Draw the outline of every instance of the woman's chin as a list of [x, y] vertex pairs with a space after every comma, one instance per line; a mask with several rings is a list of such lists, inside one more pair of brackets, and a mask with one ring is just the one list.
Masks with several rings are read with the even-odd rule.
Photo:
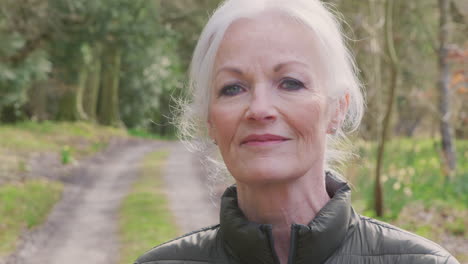
[[299, 174], [297, 171], [286, 170], [284, 166], [273, 165], [271, 164], [268, 166], [260, 166], [255, 166], [251, 167], [244, 172], [243, 173], [233, 174], [234, 178], [239, 182], [246, 184], [254, 185], [275, 184], [280, 184], [285, 183], [296, 180]]

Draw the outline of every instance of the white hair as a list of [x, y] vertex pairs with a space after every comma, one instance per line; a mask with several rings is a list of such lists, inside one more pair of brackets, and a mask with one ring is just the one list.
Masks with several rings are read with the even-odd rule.
[[208, 21], [200, 36], [194, 52], [190, 68], [189, 94], [193, 96], [190, 100], [180, 100], [177, 124], [179, 128], [179, 135], [188, 145], [190, 149], [201, 153], [211, 178], [217, 178], [227, 171], [219, 156], [217, 148], [208, 135], [208, 116], [213, 69], [217, 52], [226, 31], [233, 22], [241, 18], [250, 18], [268, 10], [274, 9], [302, 24], [309, 28], [317, 41], [311, 48], [318, 49], [320, 56], [319, 60], [325, 72], [326, 85], [329, 98], [339, 98], [349, 94], [349, 106], [343, 122], [335, 134], [327, 136], [327, 146], [325, 152], [325, 169], [336, 172], [336, 165], [345, 161], [350, 154], [343, 147], [347, 141], [346, 134], [357, 129], [361, 121], [364, 108], [364, 98], [361, 89], [361, 84], [357, 76], [358, 71], [352, 55], [345, 44], [338, 17], [328, 6], [318, 0], [227, 0], [221, 4]]

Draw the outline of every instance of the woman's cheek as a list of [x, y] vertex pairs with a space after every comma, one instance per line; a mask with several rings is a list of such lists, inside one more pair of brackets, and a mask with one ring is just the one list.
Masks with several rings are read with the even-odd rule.
[[237, 129], [236, 130], [236, 125], [239, 119], [239, 115], [234, 107], [228, 107], [230, 106], [225, 104], [221, 105], [217, 104], [212, 106], [211, 111], [210, 117], [212, 122], [212, 124], [215, 128], [215, 135], [214, 135], [219, 143], [223, 143], [223, 141], [230, 140], [233, 138], [233, 135]]
[[294, 117], [291, 125], [296, 132], [298, 136], [302, 138], [301, 142], [306, 143], [301, 148], [305, 147], [308, 148], [314, 148], [323, 145], [327, 127], [323, 104], [319, 102], [312, 102], [314, 103], [305, 104], [299, 107], [291, 108], [296, 109], [295, 114], [291, 114], [288, 116]]

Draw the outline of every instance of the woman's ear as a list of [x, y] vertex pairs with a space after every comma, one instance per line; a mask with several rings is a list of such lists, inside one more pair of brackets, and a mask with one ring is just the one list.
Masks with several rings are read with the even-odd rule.
[[330, 134], [335, 134], [336, 132], [339, 128], [344, 120], [345, 117], [349, 106], [349, 97], [350, 99], [349, 93], [346, 93], [346, 94], [339, 98], [337, 100], [334, 104], [333, 103], [334, 107], [327, 129], [327, 133]]

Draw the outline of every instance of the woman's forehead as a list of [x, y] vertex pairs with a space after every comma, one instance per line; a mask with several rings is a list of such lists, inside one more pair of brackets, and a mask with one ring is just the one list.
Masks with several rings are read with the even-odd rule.
[[233, 67], [237, 64], [245, 65], [245, 63], [254, 62], [265, 62], [269, 64], [274, 64], [275, 68], [282, 64], [290, 62], [297, 62], [305, 65], [310, 64], [317, 60], [316, 39], [309, 28], [279, 12], [268, 11], [249, 18], [242, 18], [238, 19], [231, 24], [226, 31], [217, 53], [215, 63], [215, 69], [226, 67]]
[[228, 27], [224, 35], [224, 39], [232, 40], [234, 38], [245, 36], [261, 38], [267, 36], [276, 36], [299, 35], [312, 35], [312, 31], [302, 23], [283, 12], [275, 9], [270, 9], [245, 17], [241, 17], [234, 20]]

